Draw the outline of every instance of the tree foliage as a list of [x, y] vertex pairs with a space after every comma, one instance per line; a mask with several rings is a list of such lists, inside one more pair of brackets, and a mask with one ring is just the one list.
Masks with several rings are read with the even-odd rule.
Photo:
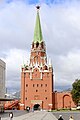
[[76, 105], [78, 105], [78, 104], [80, 100], [80, 79], [76, 79], [74, 83], [72, 84], [72, 88], [71, 95], [72, 93], [72, 98]]

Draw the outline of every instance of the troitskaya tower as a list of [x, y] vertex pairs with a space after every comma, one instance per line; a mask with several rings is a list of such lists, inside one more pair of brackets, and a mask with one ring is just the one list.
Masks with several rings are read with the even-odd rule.
[[46, 49], [45, 42], [44, 44], [42, 33], [40, 21], [39, 12], [40, 7], [38, 5], [37, 8], [36, 23], [35, 25], [34, 36], [31, 48], [30, 61], [30, 63], [23, 66], [25, 67], [22, 67], [21, 78], [21, 102], [22, 104], [21, 109], [26, 109], [27, 106], [31, 107], [29, 108], [34, 108], [35, 110], [40, 109], [52, 109], [53, 107], [53, 69], [50, 61], [50, 59], [48, 64], [47, 62]]

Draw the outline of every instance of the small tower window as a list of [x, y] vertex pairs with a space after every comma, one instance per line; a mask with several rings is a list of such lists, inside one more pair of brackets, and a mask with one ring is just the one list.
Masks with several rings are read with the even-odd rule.
[[45, 87], [47, 87], [47, 84], [45, 84]]
[[47, 100], [47, 96], [45, 99]]
[[44, 69], [47, 70], [48, 70], [47, 66], [45, 65]]
[[28, 87], [28, 84], [26, 84], [26, 87]]
[[44, 91], [47, 92], [47, 90]]
[[35, 87], [35, 84], [33, 84], [33, 87]]
[[38, 92], [38, 90], [35, 91]]
[[27, 101], [27, 96], [26, 99]]
[[43, 41], [41, 44], [41, 48], [44, 48]]
[[39, 45], [39, 44], [37, 41], [36, 46], [37, 49]]

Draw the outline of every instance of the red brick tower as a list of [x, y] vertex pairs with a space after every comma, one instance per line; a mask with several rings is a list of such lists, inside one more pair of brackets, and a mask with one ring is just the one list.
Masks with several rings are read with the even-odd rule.
[[24, 107], [25, 110], [28, 105], [31, 108], [37, 109], [41, 108], [42, 109], [52, 109], [53, 107], [53, 70], [50, 60], [48, 61], [50, 62], [47, 62], [46, 49], [45, 43], [44, 43], [42, 35], [40, 20], [39, 13], [39, 8], [41, 7], [37, 6], [37, 10], [36, 23], [34, 33], [34, 37], [31, 48], [30, 63], [28, 64], [23, 67], [22, 66], [21, 79], [21, 102]]

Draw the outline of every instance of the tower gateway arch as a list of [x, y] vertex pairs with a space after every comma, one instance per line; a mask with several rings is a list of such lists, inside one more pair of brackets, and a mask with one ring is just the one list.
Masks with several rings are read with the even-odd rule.
[[27, 64], [22, 67], [21, 78], [21, 105], [21, 109], [26, 109], [26, 107], [34, 108], [34, 110], [40, 109], [44, 109], [48, 110], [49, 109], [53, 109], [54, 105], [53, 94], [53, 68], [51, 63], [49, 59], [49, 62], [47, 62], [47, 58], [45, 42], [44, 43], [41, 27], [40, 18], [39, 14], [40, 6], [35, 7], [37, 8], [36, 22], [35, 26], [34, 33], [33, 41], [31, 47], [30, 60], [29, 64]]

